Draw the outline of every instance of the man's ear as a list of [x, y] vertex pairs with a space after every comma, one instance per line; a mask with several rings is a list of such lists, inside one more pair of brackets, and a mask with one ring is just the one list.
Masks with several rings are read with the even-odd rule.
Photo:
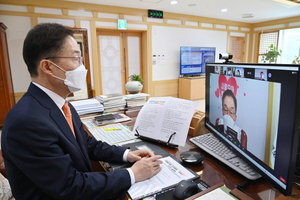
[[53, 66], [49, 60], [42, 59], [40, 62], [39, 67], [40, 70], [46, 74], [52, 75], [52, 66]]

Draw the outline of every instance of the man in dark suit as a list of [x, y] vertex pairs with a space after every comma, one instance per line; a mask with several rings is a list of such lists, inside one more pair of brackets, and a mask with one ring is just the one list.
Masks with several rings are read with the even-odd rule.
[[223, 117], [221, 118], [217, 118], [216, 121], [216, 126], [217, 130], [224, 134], [224, 136], [228, 138], [229, 140], [240, 148], [248, 149], [247, 148], [247, 135], [245, 131], [237, 126], [235, 123], [237, 119], [237, 100], [232, 90], [228, 89], [223, 93], [222, 98], [222, 113]]
[[[104, 142], [97, 141], [86, 133], [79, 117], [72, 105], [68, 103], [72, 114], [71, 125], [67, 122], [68, 117], [63, 108], [67, 97], [70, 93], [80, 90], [85, 82], [86, 70], [82, 63], [81, 52], [79, 47], [73, 36], [73, 31], [59, 24], [46, 23], [37, 25], [29, 32], [24, 41], [23, 56], [32, 80], [28, 90], [21, 99], [7, 115], [2, 133], [2, 148], [7, 174], [15, 199], [62, 199], [66, 200], [83, 199], [87, 200], [98, 199], [108, 199], [114, 197], [122, 198], [133, 183], [147, 179], [158, 173], [161, 169], [160, 156], [146, 150], [130, 151], [123, 147], [111, 146]], [[109, 162], [122, 161], [135, 162], [131, 168], [118, 170], [111, 172], [92, 172], [90, 160], [100, 160]]]

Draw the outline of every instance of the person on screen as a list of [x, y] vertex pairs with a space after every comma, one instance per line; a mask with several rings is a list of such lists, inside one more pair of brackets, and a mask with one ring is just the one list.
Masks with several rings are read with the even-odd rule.
[[235, 75], [237, 77], [241, 77], [240, 71], [241, 70], [237, 69]]
[[260, 80], [265, 80], [264, 77], [264, 72], [261, 71], [260, 74]]
[[[1, 145], [8, 178], [15, 199], [28, 199], [32, 200], [43, 199], [60, 199], [71, 200], [76, 199], [89, 200], [117, 198], [122, 199], [133, 183], [147, 179], [158, 173], [161, 169], [161, 157], [148, 150], [129, 151], [127, 148], [108, 144], [97, 140], [86, 132], [79, 116], [73, 106], [65, 100], [69, 94], [80, 90], [85, 84], [87, 71], [82, 62], [81, 51], [74, 37], [71, 29], [55, 23], [39, 24], [29, 31], [25, 39], [23, 49], [23, 57], [31, 77], [31, 81], [28, 90], [7, 115], [2, 131]], [[96, 172], [92, 170], [91, 160], [109, 162], [130, 162], [134, 163], [130, 168], [117, 170], [110, 172]]]
[[223, 94], [222, 99], [222, 111], [223, 117], [216, 120], [216, 124], [217, 128], [220, 132], [224, 133], [226, 137], [232, 141], [232, 142], [241, 147], [246, 149], [247, 147], [247, 136], [244, 130], [238, 127], [235, 123], [237, 118], [237, 113], [236, 115], [237, 109], [237, 102], [236, 98], [231, 90], [227, 89]]
[[230, 68], [228, 68], [227, 74], [228, 76], [232, 76], [232, 69]]

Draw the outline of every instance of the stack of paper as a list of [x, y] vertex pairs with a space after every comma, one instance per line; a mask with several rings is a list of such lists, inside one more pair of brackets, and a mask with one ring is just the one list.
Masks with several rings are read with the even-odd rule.
[[96, 97], [100, 102], [104, 102], [117, 99], [123, 98], [123, 95], [119, 93], [114, 93], [110, 94], [100, 95]]
[[131, 109], [132, 107], [132, 109], [137, 108], [141, 108], [147, 101], [147, 97], [151, 95], [144, 93], [139, 93], [137, 94], [132, 94], [124, 95], [125, 101], [126, 99], [127, 107], [127, 108]]
[[100, 95], [95, 98], [98, 99], [103, 105], [105, 111], [107, 112], [118, 111], [118, 108], [122, 107], [123, 109], [126, 104], [126, 103], [125, 99], [124, 99], [122, 94], [116, 93], [112, 93], [114, 94]]
[[92, 113], [102, 112], [104, 111], [104, 107], [103, 106], [98, 100], [93, 98], [93, 99], [82, 100], [74, 101], [70, 102], [74, 107], [79, 115], [87, 114]]

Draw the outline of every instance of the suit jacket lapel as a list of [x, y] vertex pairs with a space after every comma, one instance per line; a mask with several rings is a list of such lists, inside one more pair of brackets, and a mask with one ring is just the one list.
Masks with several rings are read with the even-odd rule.
[[77, 113], [73, 106], [69, 104], [69, 105], [71, 109], [73, 122], [74, 130], [76, 135], [76, 139], [74, 136], [62, 112], [61, 111], [50, 97], [38, 87], [31, 83], [27, 93], [31, 93], [36, 100], [47, 109], [50, 110], [50, 117], [57, 125], [61, 130], [62, 132], [68, 139], [78, 150], [83, 158], [87, 168], [90, 172], [92, 170], [88, 154], [85, 148], [84, 149], [85, 145], [86, 142], [81, 134], [80, 128], [81, 122], [82, 121], [78, 120], [80, 124], [76, 123], [74, 119], [75, 116], [76, 118]]
[[52, 119], [57, 125], [61, 130], [64, 135], [69, 139], [72, 144], [74, 144], [80, 151], [80, 149], [76, 140], [63, 114], [57, 106], [49, 96], [39, 88], [33, 84], [31, 82], [31, 84], [28, 90], [29, 93], [33, 94], [33, 96], [39, 103], [45, 107], [45, 108], [50, 110], [50, 116]]

